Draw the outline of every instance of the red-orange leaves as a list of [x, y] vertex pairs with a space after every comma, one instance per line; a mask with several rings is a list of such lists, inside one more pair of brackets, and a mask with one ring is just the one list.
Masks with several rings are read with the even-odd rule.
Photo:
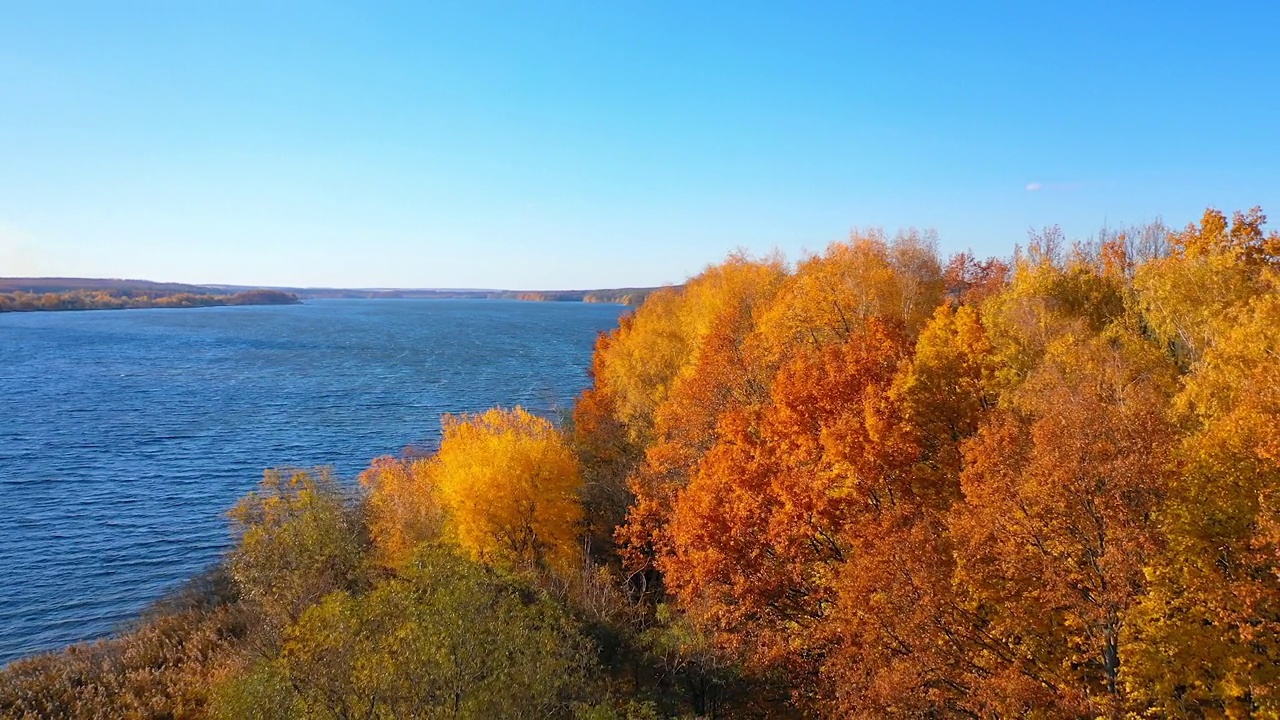
[[831, 646], [820, 670], [821, 707], [826, 717], [945, 717], [966, 715], [976, 655], [981, 652], [981, 637], [973, 616], [956, 595], [952, 582], [954, 567], [950, 544], [941, 515], [912, 516], [882, 514], [876, 521], [864, 521], [861, 534], [851, 540], [850, 550], [836, 580], [838, 599], [820, 630]]
[[862, 530], [859, 520], [909, 502], [909, 488], [899, 476], [915, 457], [914, 445], [898, 433], [902, 425], [893, 421], [886, 391], [908, 348], [900, 332], [873, 319], [845, 343], [799, 356], [781, 370], [772, 387], [771, 403], [761, 410], [729, 413], [719, 427], [720, 439], [703, 460], [688, 487], [676, 496], [669, 532], [671, 550], [659, 563], [672, 590], [691, 607], [697, 607], [732, 640], [750, 640], [757, 659], [769, 662], [810, 658], [820, 638], [804, 630], [826, 615], [834, 599], [833, 578], [850, 545], [849, 534]]
[[956, 302], [966, 304], [976, 304], [1001, 291], [1007, 281], [1011, 266], [1002, 260], [995, 258], [989, 258], [981, 262], [967, 252], [954, 254], [949, 260], [944, 270], [944, 282], [947, 296]]
[[773, 405], [767, 421], [767, 437], [789, 468], [841, 479], [841, 500], [877, 507], [897, 502], [904, 487], [894, 487], [904, 464], [912, 459], [915, 448], [910, 439], [902, 435], [907, 428], [897, 419], [888, 398], [889, 385], [908, 352], [906, 339], [898, 329], [872, 319], [864, 330], [853, 335], [846, 343], [799, 356], [779, 372], [772, 391]]
[[[627, 484], [636, 501], [616, 536], [630, 571], [651, 570], [658, 547], [665, 545], [665, 527], [674, 493], [686, 484], [688, 477], [715, 440], [717, 423], [726, 412], [761, 402], [767, 394], [769, 369], [748, 354], [743, 339], [754, 330], [757, 312], [771, 303], [784, 274], [779, 258], [757, 261], [738, 255], [692, 279], [681, 296], [678, 319], [692, 340], [685, 345], [685, 356], [649, 416], [648, 430], [632, 436], [643, 439], [643, 461], [631, 471]], [[655, 315], [636, 315], [631, 336], [618, 335], [610, 343], [634, 344], [634, 337], [641, 337], [640, 327], [656, 324]]]
[[670, 552], [661, 566], [674, 591], [691, 602], [698, 595], [705, 594], [707, 615], [713, 624], [731, 632], [749, 626], [778, 623], [785, 617], [806, 614], [809, 610], [792, 606], [804, 593], [790, 593], [790, 569], [777, 558], [771, 559], [771, 519], [781, 505], [773, 484], [779, 470], [775, 459], [758, 431], [758, 412], [742, 411], [724, 416], [720, 428], [721, 438], [702, 461], [699, 471], [687, 489], [680, 493], [670, 522], [671, 544]]

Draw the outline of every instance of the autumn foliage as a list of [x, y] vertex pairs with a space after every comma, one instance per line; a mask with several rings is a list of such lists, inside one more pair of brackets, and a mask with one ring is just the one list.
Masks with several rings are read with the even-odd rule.
[[0, 708], [31, 717], [63, 708], [71, 716], [110, 695], [119, 713], [166, 716], [351, 717], [898, 717], [957, 718], [1280, 717], [1280, 239], [1258, 209], [1228, 217], [1214, 209], [1182, 231], [1153, 224], [1070, 244], [1056, 227], [1036, 233], [1008, 259], [940, 258], [932, 233], [861, 231], [797, 262], [735, 254], [676, 288], [656, 290], [595, 347], [590, 381], [563, 427], [518, 408], [445, 418], [439, 450], [430, 456], [377, 459], [352, 489], [323, 472], [273, 473], [232, 511], [240, 541], [224, 565], [234, 592], [207, 607], [185, 607], [108, 643], [16, 664], [0, 675]]
[[518, 566], [571, 566], [577, 556], [582, 513], [579, 495], [581, 480], [576, 457], [554, 425], [517, 407], [510, 412], [495, 408], [479, 416], [445, 417], [443, 440], [429, 470], [441, 503], [448, 514], [452, 537], [477, 561]]
[[[903, 715], [1090, 717], [1136, 714], [1272, 716], [1279, 711], [1280, 582], [1275, 529], [1280, 416], [1276, 304], [1280, 241], [1258, 209], [1228, 218], [1210, 209], [1199, 224], [1174, 233], [1146, 227], [1070, 245], [1054, 227], [1038, 234], [1008, 262], [961, 254], [942, 264], [927, 235], [862, 233], [806, 259], [708, 332], [674, 319], [709, 301], [674, 292], [639, 312], [599, 348], [588, 408], [617, 408], [611, 418], [633, 440], [627, 483], [635, 499], [617, 536], [624, 561], [657, 603], [673, 603], [760, 677], [785, 677], [796, 707], [833, 717]], [[656, 362], [635, 374], [635, 357], [662, 343]], [[690, 283], [741, 267], [737, 258]], [[628, 398], [645, 398], [643, 412], [628, 412]]]

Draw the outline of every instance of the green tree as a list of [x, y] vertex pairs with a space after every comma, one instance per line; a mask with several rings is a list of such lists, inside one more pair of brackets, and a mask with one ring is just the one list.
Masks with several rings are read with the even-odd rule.
[[308, 718], [540, 718], [569, 716], [577, 703], [587, 698], [595, 651], [561, 610], [529, 588], [437, 545], [423, 545], [399, 577], [383, 581], [365, 595], [336, 591], [307, 611], [287, 629], [280, 657], [231, 682], [219, 693], [221, 715], [230, 717], [244, 707], [263, 707]]
[[240, 540], [228, 557], [229, 570], [244, 600], [255, 610], [267, 629], [260, 637], [270, 643], [278, 631], [332, 591], [356, 586], [364, 580], [367, 539], [361, 518], [327, 468], [311, 472], [297, 470], [286, 473], [276, 470], [267, 471], [259, 488], [239, 501], [229, 513]]

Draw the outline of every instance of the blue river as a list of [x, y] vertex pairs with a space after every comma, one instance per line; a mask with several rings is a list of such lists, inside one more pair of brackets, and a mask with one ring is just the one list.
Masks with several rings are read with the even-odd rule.
[[225, 513], [238, 497], [254, 488], [266, 467], [333, 466], [341, 477], [352, 478], [374, 457], [438, 442], [441, 414], [517, 405], [554, 416], [565, 411], [588, 382], [589, 357], [598, 332], [612, 329], [625, 309], [614, 305], [476, 300], [311, 300], [302, 305], [0, 314], [0, 664], [24, 655], [108, 634], [158, 598], [217, 561], [231, 540]]

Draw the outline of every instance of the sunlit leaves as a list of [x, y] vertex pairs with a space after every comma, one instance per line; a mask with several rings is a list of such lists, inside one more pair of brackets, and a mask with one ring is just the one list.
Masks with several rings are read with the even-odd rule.
[[912, 331], [923, 325], [941, 299], [943, 290], [943, 275], [936, 253], [936, 237], [913, 232], [903, 233], [890, 241], [879, 231], [853, 235], [849, 241], [831, 244], [823, 254], [810, 256], [801, 261], [770, 308], [760, 320], [758, 343], [767, 357], [780, 358], [802, 348], [817, 348], [845, 341], [869, 318], [877, 317], [896, 320]]
[[731, 413], [721, 422], [719, 443], [711, 449], [687, 488], [677, 497], [670, 526], [671, 552], [660, 564], [675, 592], [727, 632], [750, 640], [760, 655], [803, 653], [805, 640], [789, 637], [794, 631], [821, 620], [834, 597], [833, 578], [851, 543], [847, 532], [858, 532], [863, 518], [912, 501], [912, 491], [903, 481], [902, 471], [915, 459], [915, 446], [891, 418], [894, 411], [886, 393], [907, 348], [903, 336], [891, 327], [872, 321], [845, 342], [813, 355], [801, 355], [784, 367], [775, 380], [768, 405], [760, 410]]
[[632, 439], [645, 443], [651, 440], [655, 416], [674, 384], [697, 361], [703, 339], [727, 318], [744, 314], [749, 318], [758, 306], [770, 299], [784, 276], [780, 258], [757, 260], [735, 254], [722, 264], [710, 267], [679, 289], [662, 290], [651, 295], [633, 316], [626, 318], [610, 340], [600, 346], [595, 371], [596, 386], [610, 396], [618, 417], [630, 431]]
[[1238, 308], [1257, 294], [1276, 291], [1263, 277], [1280, 263], [1280, 234], [1263, 232], [1265, 218], [1257, 208], [1247, 214], [1237, 213], [1229, 226], [1223, 213], [1211, 209], [1206, 211], [1201, 224], [1172, 235], [1173, 255], [1146, 263], [1138, 269], [1135, 279], [1140, 304], [1149, 324], [1165, 342], [1171, 343], [1188, 362], [1197, 359], [1206, 349], [1224, 322], [1229, 322], [1231, 308]]
[[494, 409], [477, 416], [446, 416], [441, 446], [429, 472], [449, 517], [449, 528], [459, 544], [476, 559], [510, 566], [533, 567], [568, 567], [578, 556], [582, 511], [579, 496], [581, 477], [576, 457], [552, 423], [518, 408], [511, 410]]
[[1280, 712], [1280, 618], [1280, 522], [1280, 458], [1276, 454], [1280, 419], [1280, 296], [1273, 292], [1260, 296], [1233, 316], [1235, 322], [1220, 333], [1188, 378], [1178, 401], [1194, 431], [1180, 444], [1180, 472], [1160, 520], [1169, 537], [1168, 551], [1148, 564], [1152, 592], [1133, 613], [1135, 653], [1125, 675], [1135, 691], [1170, 713], [1218, 709], [1237, 716]]

